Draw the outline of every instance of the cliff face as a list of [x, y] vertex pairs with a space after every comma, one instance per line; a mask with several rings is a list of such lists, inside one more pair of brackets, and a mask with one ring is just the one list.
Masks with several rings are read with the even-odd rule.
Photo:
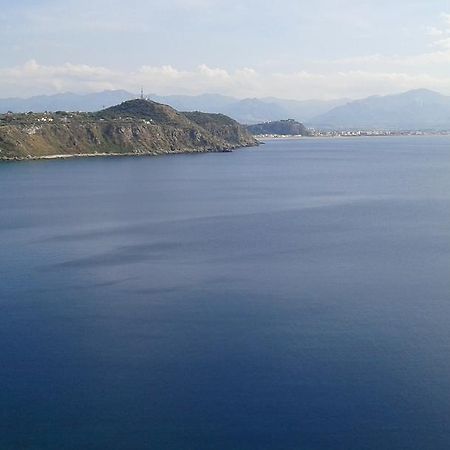
[[67, 113], [7, 115], [0, 116], [0, 159], [20, 159], [46, 157], [58, 155], [133, 154], [164, 154], [171, 153], [229, 151], [238, 147], [257, 145], [255, 139], [240, 125], [231, 119], [208, 114], [196, 113], [197, 120], [193, 120], [189, 117], [167, 106], [144, 100], [133, 100], [97, 113]]

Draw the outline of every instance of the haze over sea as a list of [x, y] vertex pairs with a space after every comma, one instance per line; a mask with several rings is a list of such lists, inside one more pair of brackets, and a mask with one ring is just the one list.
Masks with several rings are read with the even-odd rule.
[[132, 158], [101, 158], [0, 164], [0, 357], [0, 449], [19, 449], [330, 450], [449, 450], [450, 434], [450, 137], [410, 137], [400, 138], [311, 139], [272, 141], [261, 147], [231, 153]]

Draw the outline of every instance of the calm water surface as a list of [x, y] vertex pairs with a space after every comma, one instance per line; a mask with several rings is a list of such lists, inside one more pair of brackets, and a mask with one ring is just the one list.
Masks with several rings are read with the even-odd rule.
[[234, 153], [145, 158], [111, 158], [0, 164], [0, 450], [77, 449], [270, 450], [448, 450], [450, 446], [450, 137], [284, 141]]

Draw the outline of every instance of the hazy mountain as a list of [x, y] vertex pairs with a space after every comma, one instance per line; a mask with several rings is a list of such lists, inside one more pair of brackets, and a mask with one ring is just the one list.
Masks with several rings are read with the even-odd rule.
[[[422, 89], [391, 96], [375, 96], [356, 101], [349, 101], [344, 99], [328, 101], [313, 100], [301, 101], [281, 99], [270, 97], [266, 98], [238, 99], [217, 94], [206, 94], [194, 96], [182, 95], [160, 96], [155, 94], [150, 96], [153, 100], [183, 111], [198, 111], [224, 114], [244, 124], [254, 124], [292, 119], [317, 128], [332, 129], [378, 129], [405, 130], [450, 129], [450, 97], [431, 91]], [[136, 97], [136, 95], [122, 90], [116, 90], [82, 95], [70, 93], [45, 96], [38, 96], [27, 99], [13, 98], [0, 100], [0, 112], [83, 111], [88, 112], [97, 111]]]
[[261, 99], [262, 101], [270, 103], [275, 103], [283, 108], [288, 114], [286, 117], [292, 118], [298, 121], [303, 122], [307, 121], [317, 116], [325, 113], [338, 106], [344, 105], [352, 100], [348, 99], [322, 100], [306, 100], [302, 101], [285, 99], [280, 99], [271, 97]]
[[224, 108], [223, 113], [233, 118], [241, 123], [248, 124], [253, 124], [268, 121], [273, 121], [290, 118], [289, 113], [285, 108], [274, 102], [270, 103], [259, 99], [253, 98], [255, 99], [245, 99], [232, 104]]
[[401, 94], [385, 96], [375, 96], [365, 99], [351, 102], [333, 109], [308, 121], [308, 124], [318, 128], [339, 129], [377, 129], [400, 130], [450, 130], [450, 97], [429, 90], [421, 89], [406, 92]]
[[101, 110], [101, 109], [118, 104], [135, 97], [136, 96], [124, 90], [113, 90], [111, 91], [105, 91], [97, 93], [85, 94], [64, 93], [52, 95], [48, 95], [36, 96], [24, 99], [20, 98], [12, 98], [0, 99], [0, 113], [4, 113], [10, 111], [16, 113], [34, 111], [32, 112], [57, 111], [83, 111], [88, 112]]
[[303, 101], [280, 99], [273, 97], [263, 98], [241, 99], [214, 94], [206, 94], [197, 96], [163, 96], [151, 95], [150, 99], [167, 104], [179, 110], [192, 111], [198, 110], [225, 114], [242, 123], [251, 124], [292, 118], [299, 121], [306, 121], [318, 115], [328, 111], [337, 106], [347, 103], [349, 99], [330, 100], [332, 101], [311, 100]]
[[[346, 100], [322, 101], [317, 100], [301, 101], [272, 98], [254, 99], [239, 99], [218, 94], [186, 95], [174, 95], [162, 96], [150, 93], [149, 98], [154, 101], [165, 104], [182, 111], [198, 111], [225, 114], [242, 123], [253, 124], [292, 118], [299, 121], [306, 121], [335, 107], [346, 102]], [[82, 94], [66, 93], [51, 95], [37, 96], [25, 99], [19, 98], [0, 99], [0, 113], [11, 111], [16, 113], [34, 111], [32, 112], [55, 111], [81, 111], [90, 112], [99, 110], [137, 97], [137, 95], [123, 90], [117, 90], [81, 95]]]
[[284, 119], [290, 117], [290, 112], [275, 101], [267, 101], [259, 99], [245, 99], [241, 100], [236, 98], [224, 96], [216, 94], [206, 94], [195, 96], [182, 96], [178, 95], [164, 96], [160, 96], [152, 94], [150, 98], [161, 103], [167, 104], [177, 109], [187, 111], [199, 111], [225, 114], [242, 123], [251, 124], [266, 121]]
[[203, 94], [195, 96], [189, 95], [176, 95], [162, 96], [155, 94], [150, 94], [148, 97], [152, 100], [161, 103], [169, 105], [178, 110], [185, 111], [199, 111], [215, 113], [220, 113], [228, 106], [239, 101], [238, 99], [218, 94]]

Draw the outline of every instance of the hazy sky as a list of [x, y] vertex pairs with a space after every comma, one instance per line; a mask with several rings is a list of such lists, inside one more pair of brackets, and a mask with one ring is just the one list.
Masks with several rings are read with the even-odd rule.
[[271, 96], [302, 99], [312, 98], [362, 97], [367, 95], [393, 93], [424, 86], [450, 95], [450, 0], [444, 0], [271, 0], [127, 0], [0, 0], [0, 96], [21, 96], [69, 91], [86, 92], [108, 89], [125, 89], [137, 92], [142, 84], [147, 93], [169, 94], [214, 92], [242, 97]]

